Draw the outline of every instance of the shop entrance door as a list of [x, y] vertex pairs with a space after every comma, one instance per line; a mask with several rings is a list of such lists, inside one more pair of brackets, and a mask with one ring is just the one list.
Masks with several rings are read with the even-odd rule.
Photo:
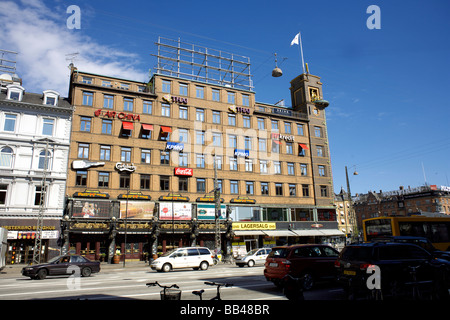
[[255, 239], [247, 239], [245, 240], [246, 248], [247, 252], [251, 251], [251, 250], [259, 248], [258, 247], [257, 240]]

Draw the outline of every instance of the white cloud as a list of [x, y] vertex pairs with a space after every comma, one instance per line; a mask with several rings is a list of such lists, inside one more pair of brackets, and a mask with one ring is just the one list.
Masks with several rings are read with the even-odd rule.
[[58, 10], [54, 11], [46, 6], [41, 0], [23, 0], [19, 3], [11, 1], [0, 1], [0, 48], [18, 52], [17, 59], [17, 72], [23, 81], [23, 85], [28, 92], [41, 92], [47, 89], [57, 90], [62, 96], [67, 96], [69, 84], [68, 54], [79, 52], [75, 60], [75, 65], [79, 70], [106, 75], [132, 79], [140, 81], [148, 80], [147, 71], [138, 70], [133, 67], [139, 59], [137, 55], [116, 49], [99, 43], [83, 34], [82, 30], [68, 29], [66, 25], [66, 19], [70, 16], [64, 11]]

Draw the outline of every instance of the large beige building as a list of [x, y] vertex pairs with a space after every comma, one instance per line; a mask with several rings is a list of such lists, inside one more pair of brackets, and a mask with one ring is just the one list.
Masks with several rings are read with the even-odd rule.
[[[75, 108], [72, 130], [67, 187], [68, 203], [65, 224], [66, 231], [65, 246], [79, 253], [97, 257], [105, 252], [110, 259], [114, 252], [126, 253], [129, 259], [141, 259], [143, 254], [164, 251], [173, 246], [202, 245], [214, 248], [215, 224], [214, 186], [216, 182], [220, 191], [222, 247], [228, 253], [232, 247], [237, 251], [283, 243], [321, 241], [322, 237], [343, 235], [337, 228], [325, 113], [326, 102], [322, 100], [322, 84], [319, 77], [304, 73], [290, 82], [292, 108], [257, 102], [250, 82], [246, 85], [238, 84], [223, 77], [219, 83], [211, 74], [197, 77], [181, 72], [169, 72], [159, 67], [148, 83], [90, 73], [73, 68], [70, 85], [70, 98]], [[223, 72], [218, 68], [212, 71]]]

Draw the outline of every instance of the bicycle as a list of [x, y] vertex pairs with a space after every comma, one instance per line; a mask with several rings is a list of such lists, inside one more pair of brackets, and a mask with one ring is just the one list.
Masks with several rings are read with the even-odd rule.
[[[430, 299], [431, 297], [431, 293], [428, 298], [424, 294], [426, 291], [423, 287], [429, 287], [433, 284], [433, 280], [418, 281], [417, 279], [417, 275], [418, 269], [422, 266], [420, 265], [416, 266], [408, 266], [409, 274], [411, 275], [412, 281], [407, 282], [403, 283], [407, 286], [411, 286], [412, 288], [411, 297], [413, 300], [417, 300]], [[420, 287], [421, 287], [423, 288], [421, 290]]]
[[[233, 285], [234, 284], [224, 283], [207, 282], [203, 282], [207, 285], [215, 286], [217, 287], [217, 291], [216, 296], [210, 299], [211, 300], [221, 300], [220, 289], [222, 287], [232, 287]], [[197, 291], [193, 291], [192, 294], [199, 296], [200, 300], [203, 300], [202, 296], [205, 291], [204, 289]]]
[[[158, 286], [164, 290], [160, 291], [161, 300], [181, 300], [181, 295], [182, 291], [178, 289], [179, 289], [178, 285], [174, 284], [170, 286], [163, 286], [156, 281], [154, 282], [149, 283], [145, 284], [149, 287], [152, 286]], [[172, 288], [176, 288], [176, 289], [172, 289]]]

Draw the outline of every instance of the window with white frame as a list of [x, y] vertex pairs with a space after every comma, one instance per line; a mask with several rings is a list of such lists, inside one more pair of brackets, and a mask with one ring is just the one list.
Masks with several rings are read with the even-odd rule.
[[17, 120], [17, 115], [15, 114], [5, 114], [4, 127], [4, 131], [11, 132], [15, 132], [15, 128]]
[[0, 149], [0, 167], [5, 167], [10, 168], [12, 164], [13, 156], [13, 150], [9, 147], [4, 147]]

